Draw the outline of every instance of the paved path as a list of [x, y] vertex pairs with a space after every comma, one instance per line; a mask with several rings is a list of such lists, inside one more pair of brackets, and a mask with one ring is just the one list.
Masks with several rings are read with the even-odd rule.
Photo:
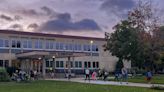
[[93, 81], [95, 80], [87, 81], [89, 80], [85, 81], [84, 79], [80, 78], [73, 78], [70, 80], [69, 80], [65, 78], [66, 79], [62, 78], [64, 79], [45, 79], [47, 80], [51, 80], [64, 81], [69, 81], [73, 82], [86, 83], [94, 84], [107, 85], [112, 85], [125, 86], [129, 86], [142, 87], [151, 87], [153, 85], [160, 86], [164, 87], [164, 85], [160, 84], [152, 84], [138, 83], [134, 83], [128, 82], [128, 84], [125, 82], [119, 83], [121, 82], [109, 81], [105, 81], [99, 80]]

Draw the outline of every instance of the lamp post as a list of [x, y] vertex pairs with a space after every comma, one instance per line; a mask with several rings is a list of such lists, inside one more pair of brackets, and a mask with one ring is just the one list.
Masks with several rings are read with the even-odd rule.
[[57, 57], [53, 56], [52, 55], [53, 63], [53, 72], [55, 72], [55, 58]]

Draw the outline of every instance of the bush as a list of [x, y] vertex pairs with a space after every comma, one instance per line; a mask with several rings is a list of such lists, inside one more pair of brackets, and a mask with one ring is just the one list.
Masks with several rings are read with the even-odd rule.
[[160, 90], [164, 90], [164, 87], [158, 85], [154, 85], [150, 87], [152, 88], [150, 89]]
[[0, 82], [5, 82], [10, 81], [9, 75], [8, 74], [5, 68], [0, 67]]

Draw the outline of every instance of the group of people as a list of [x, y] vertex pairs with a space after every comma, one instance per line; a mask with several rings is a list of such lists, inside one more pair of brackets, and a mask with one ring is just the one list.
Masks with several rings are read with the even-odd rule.
[[[91, 80], [89, 79], [96, 80], [97, 80], [98, 77], [99, 79], [102, 78], [103, 78], [104, 82], [106, 80], [109, 74], [108, 72], [103, 70], [102, 72], [100, 69], [96, 72], [97, 71], [93, 71], [91, 74], [91, 72], [88, 68], [86, 69], [85, 70], [85, 80]], [[91, 77], [91, 78], [90, 79], [90, 77]]]
[[38, 79], [38, 75], [37, 71], [35, 71], [31, 70], [30, 73], [31, 74], [24, 72], [26, 71], [24, 71], [20, 69], [18, 70], [17, 70], [12, 74], [11, 78], [13, 81], [17, 81], [18, 82], [23, 81], [36, 80]]
[[15, 73], [12, 74], [11, 79], [14, 81], [20, 82], [21, 81], [25, 81], [29, 80], [29, 76], [25, 71], [21, 70], [16, 70]]

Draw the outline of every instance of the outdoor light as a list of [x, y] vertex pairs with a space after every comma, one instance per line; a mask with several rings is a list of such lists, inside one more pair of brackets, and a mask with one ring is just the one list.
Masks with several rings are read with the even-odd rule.
[[93, 44], [93, 41], [91, 39], [90, 43]]
[[57, 57], [53, 56], [51, 57], [54, 59]]
[[41, 60], [41, 57], [37, 58], [40, 60]]

